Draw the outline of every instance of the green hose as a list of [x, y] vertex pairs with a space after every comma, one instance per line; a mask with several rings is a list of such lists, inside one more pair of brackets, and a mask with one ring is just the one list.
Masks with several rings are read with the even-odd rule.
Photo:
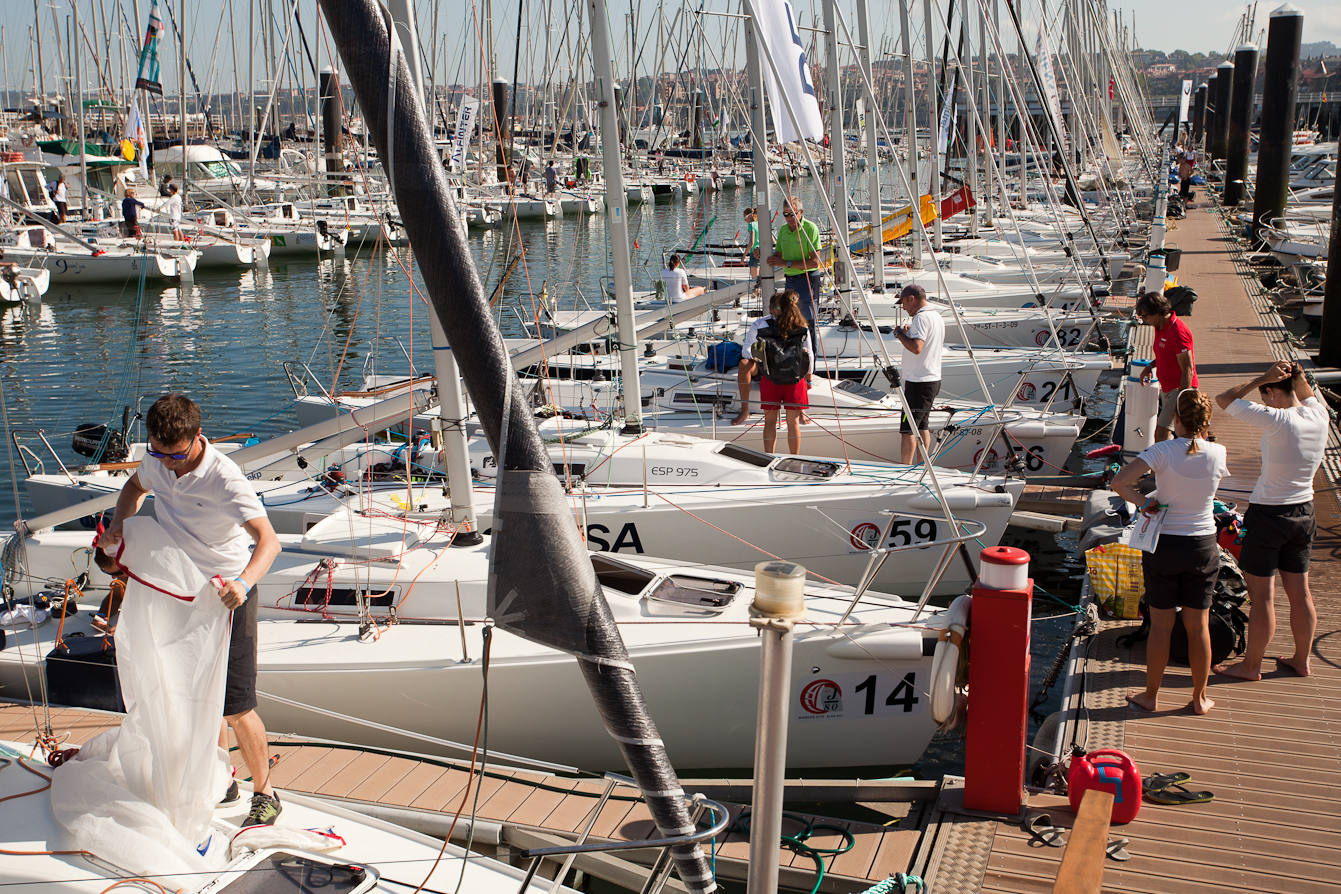
[[[848, 852], [855, 847], [855, 838], [849, 830], [832, 824], [816, 822], [799, 815], [784, 812], [783, 817], [802, 824], [803, 828], [801, 832], [795, 835], [782, 835], [781, 840], [782, 846], [813, 860], [816, 866], [817, 879], [809, 894], [816, 894], [821, 886], [826, 872], [824, 858], [837, 856]], [[817, 832], [822, 830], [838, 833], [844, 838], [844, 844], [838, 848], [824, 848], [812, 846], [804, 843]], [[748, 837], [750, 828], [750, 810], [744, 810], [732, 826], [729, 833], [739, 833]]]

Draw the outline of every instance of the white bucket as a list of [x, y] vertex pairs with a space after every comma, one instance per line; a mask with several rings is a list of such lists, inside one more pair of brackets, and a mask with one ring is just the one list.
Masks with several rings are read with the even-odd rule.
[[1140, 370], [1133, 365], [1133, 374], [1126, 379], [1125, 386], [1124, 452], [1135, 454], [1151, 446], [1154, 442], [1153, 436], [1158, 414], [1160, 390], [1155, 381], [1143, 384], [1139, 380]]

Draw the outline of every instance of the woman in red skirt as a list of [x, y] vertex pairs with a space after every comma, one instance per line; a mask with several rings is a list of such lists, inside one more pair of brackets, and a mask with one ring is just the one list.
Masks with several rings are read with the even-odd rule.
[[797, 453], [800, 449], [800, 428], [803, 412], [809, 406], [808, 389], [813, 367], [807, 324], [799, 309], [799, 295], [794, 289], [775, 293], [770, 303], [771, 314], [752, 325], [746, 335], [744, 347], [746, 355], [754, 357], [760, 376], [761, 407], [764, 413], [763, 447], [766, 452], [773, 452], [776, 442], [779, 411], [786, 408], [788, 452]]

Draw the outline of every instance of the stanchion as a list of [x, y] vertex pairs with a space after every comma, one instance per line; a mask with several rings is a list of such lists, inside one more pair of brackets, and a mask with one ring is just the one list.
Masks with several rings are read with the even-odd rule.
[[750, 623], [762, 636], [761, 674], [754, 762], [755, 777], [750, 824], [748, 894], [774, 894], [778, 889], [779, 860], [786, 761], [787, 728], [793, 645], [793, 621], [804, 616], [805, 568], [789, 562], [768, 561], [755, 566], [756, 590]]
[[970, 635], [969, 692], [963, 805], [970, 810], [1017, 815], [1025, 802], [1024, 786], [1030, 656], [1030, 625], [1033, 582], [1028, 576], [1029, 553], [1012, 547], [994, 547], [981, 552], [979, 582], [973, 587]]

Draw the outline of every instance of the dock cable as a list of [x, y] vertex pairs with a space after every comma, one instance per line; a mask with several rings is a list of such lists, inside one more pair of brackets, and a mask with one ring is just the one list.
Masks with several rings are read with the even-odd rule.
[[[782, 817], [802, 825], [801, 831], [794, 835], [782, 834], [781, 839], [782, 846], [813, 861], [816, 867], [817, 879], [809, 894], [817, 894], [826, 875], [824, 859], [844, 854], [855, 848], [855, 839], [850, 830], [834, 824], [815, 821], [800, 815], [784, 811]], [[837, 833], [843, 837], [843, 846], [835, 848], [820, 847], [805, 843], [818, 831]], [[751, 809], [746, 808], [729, 828], [727, 834], [739, 834], [749, 837]]]
[[1030, 717], [1039, 724], [1045, 719], [1040, 707], [1046, 702], [1050, 690], [1055, 684], [1069, 657], [1073, 645], [1078, 638], [1091, 636], [1097, 629], [1097, 614], [1092, 618], [1088, 609], [1077, 621], [1071, 635], [1060, 650], [1030, 704]]
[[922, 878], [914, 874], [898, 872], [869, 888], [859, 894], [929, 894], [930, 889]]

